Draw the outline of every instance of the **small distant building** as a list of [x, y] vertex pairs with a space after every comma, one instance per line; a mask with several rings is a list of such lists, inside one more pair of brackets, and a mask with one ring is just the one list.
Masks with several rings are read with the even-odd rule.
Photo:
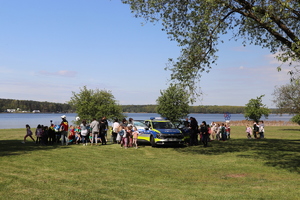
[[13, 113], [11, 112], [16, 112], [16, 109], [7, 109], [6, 112]]
[[40, 113], [40, 110], [34, 110], [31, 112], [36, 113]]

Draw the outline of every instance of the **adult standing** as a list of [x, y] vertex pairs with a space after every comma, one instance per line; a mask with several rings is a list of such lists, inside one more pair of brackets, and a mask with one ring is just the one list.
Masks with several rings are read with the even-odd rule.
[[260, 139], [263, 139], [264, 137], [264, 123], [262, 120], [259, 126], [259, 129]]
[[132, 125], [133, 126], [134, 126], [134, 122], [133, 118], [129, 118], [128, 123]]
[[62, 121], [60, 125], [61, 137], [61, 145], [63, 145], [65, 140], [66, 145], [68, 145], [68, 122], [65, 115], [63, 115], [62, 117], [61, 115]]
[[123, 127], [127, 127], [128, 123], [129, 122], [125, 119], [127, 118], [123, 118], [123, 119], [120, 125]]
[[183, 124], [185, 127], [189, 127], [190, 125], [190, 123], [187, 117], [183, 123]]
[[112, 139], [113, 143], [117, 143], [117, 140], [116, 142], [117, 135], [120, 130], [119, 131], [120, 125], [118, 121], [118, 119], [115, 119], [115, 120], [112, 126]]
[[93, 120], [90, 125], [91, 129], [92, 129], [91, 136], [92, 136], [91, 141], [91, 145], [93, 145], [94, 141], [94, 139], [97, 146], [98, 138], [99, 130], [100, 126], [99, 128], [99, 122], [95, 119], [97, 118], [93, 118]]
[[257, 135], [259, 131], [259, 127], [256, 122], [254, 122], [253, 127], [253, 135], [255, 139], [257, 139]]
[[109, 127], [107, 118], [106, 117], [105, 115], [104, 117], [102, 117], [103, 122], [104, 120], [105, 128], [105, 136], [104, 134], [105, 138], [105, 144], [107, 141], [107, 131]]
[[198, 124], [197, 120], [193, 117], [190, 117], [190, 143], [191, 146], [196, 145], [198, 145]]
[[105, 144], [106, 146], [106, 139], [105, 137], [107, 128], [106, 130], [106, 123], [105, 118], [102, 118], [100, 122], [100, 136], [102, 144], [103, 145]]
[[215, 140], [215, 138], [217, 134], [217, 124], [215, 123], [213, 123], [211, 127], [211, 140]]

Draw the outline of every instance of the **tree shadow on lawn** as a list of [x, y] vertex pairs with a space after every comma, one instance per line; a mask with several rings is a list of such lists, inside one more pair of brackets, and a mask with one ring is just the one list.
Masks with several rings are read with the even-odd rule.
[[[28, 152], [40, 150], [44, 151], [47, 150], [55, 149], [61, 147], [61, 145], [60, 144], [46, 145], [37, 144], [32, 141], [27, 140], [26, 144], [22, 144], [20, 140], [0, 140], [0, 157], [5, 156], [20, 155], [25, 154]], [[69, 147], [67, 146], [66, 146], [64, 147]]]
[[251, 158], [256, 158], [261, 159], [266, 161], [266, 165], [270, 166], [283, 168], [288, 170], [294, 172], [300, 173], [300, 140], [294, 140], [272, 139], [255, 139], [251, 140], [245, 139], [232, 139], [225, 141], [215, 141], [209, 142], [209, 147], [205, 148], [201, 145], [197, 146], [181, 148], [174, 149], [181, 153], [197, 154], [212, 155], [219, 155], [227, 153], [233, 153], [240, 152], [241, 154], [237, 155], [238, 157]]
[[300, 129], [279, 129], [279, 131], [300, 131]]

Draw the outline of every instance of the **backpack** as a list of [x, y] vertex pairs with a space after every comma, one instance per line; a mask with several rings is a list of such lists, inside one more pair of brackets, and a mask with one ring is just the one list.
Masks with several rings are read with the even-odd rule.
[[221, 133], [224, 134], [225, 132], [225, 127], [222, 127], [221, 129]]
[[124, 134], [124, 130], [123, 129], [117, 133], [120, 135], [121, 136], [125, 135]]

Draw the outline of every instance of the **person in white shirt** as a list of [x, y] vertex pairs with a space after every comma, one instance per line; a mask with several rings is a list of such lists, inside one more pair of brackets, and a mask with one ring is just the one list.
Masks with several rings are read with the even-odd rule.
[[116, 140], [119, 130], [120, 132], [119, 128], [120, 130], [120, 125], [118, 121], [118, 119], [115, 119], [114, 123], [112, 125], [112, 141], [113, 143], [117, 143], [117, 140]]

